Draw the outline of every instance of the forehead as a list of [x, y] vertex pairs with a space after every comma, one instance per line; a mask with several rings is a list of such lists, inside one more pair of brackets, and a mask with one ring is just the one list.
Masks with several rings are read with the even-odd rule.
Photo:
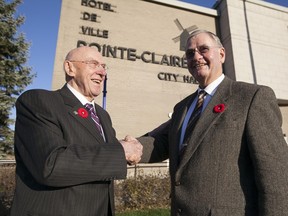
[[200, 33], [196, 35], [192, 37], [191, 37], [187, 43], [187, 48], [188, 48], [204, 45], [215, 45], [216, 43], [216, 42], [212, 36], [207, 33]]
[[74, 54], [72, 54], [75, 59], [75, 57], [78, 58], [82, 58], [84, 60], [93, 60], [102, 61], [102, 57], [101, 55], [96, 48], [88, 47], [81, 47], [77, 49], [76, 48], [75, 52], [72, 53]]

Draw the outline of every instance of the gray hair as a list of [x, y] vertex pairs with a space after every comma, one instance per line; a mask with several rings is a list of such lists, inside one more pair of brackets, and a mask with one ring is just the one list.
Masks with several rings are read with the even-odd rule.
[[207, 30], [202, 29], [198, 29], [194, 31], [189, 35], [189, 37], [187, 39], [187, 45], [189, 41], [189, 40], [197, 35], [201, 33], [205, 33], [209, 35], [214, 41], [215, 39], [215, 41], [219, 47], [223, 47], [222, 43], [221, 42], [221, 41], [217, 35]]

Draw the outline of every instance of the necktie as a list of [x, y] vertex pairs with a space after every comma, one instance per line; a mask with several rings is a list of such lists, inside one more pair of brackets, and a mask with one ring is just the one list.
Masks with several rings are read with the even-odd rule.
[[103, 137], [102, 127], [98, 116], [97, 115], [92, 104], [87, 103], [86, 105], [85, 103], [85, 108], [90, 114], [93, 121], [94, 121], [97, 128], [102, 136]]
[[189, 137], [190, 137], [193, 130], [194, 129], [197, 122], [200, 117], [202, 110], [203, 106], [204, 98], [207, 93], [203, 90], [200, 90], [198, 94], [198, 99], [194, 110], [190, 118], [185, 132], [184, 141], [183, 143], [187, 144], [183, 146], [179, 153], [179, 155], [181, 158], [187, 146], [188, 138]]

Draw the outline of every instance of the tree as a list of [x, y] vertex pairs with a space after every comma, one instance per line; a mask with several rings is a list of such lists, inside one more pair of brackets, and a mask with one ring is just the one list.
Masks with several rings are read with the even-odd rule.
[[15, 122], [10, 117], [13, 108], [17, 97], [32, 81], [36, 74], [31, 74], [32, 68], [25, 65], [27, 61], [28, 51], [30, 43], [26, 42], [23, 34], [16, 31], [23, 23], [25, 19], [23, 16], [15, 16], [17, 6], [22, 3], [22, 0], [13, 0], [8, 3], [4, 0], [0, 0], [0, 159], [6, 156], [13, 153], [13, 141], [14, 131], [10, 128]]

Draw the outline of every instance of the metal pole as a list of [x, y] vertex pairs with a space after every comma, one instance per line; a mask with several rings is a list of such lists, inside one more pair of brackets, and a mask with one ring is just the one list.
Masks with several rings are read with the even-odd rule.
[[103, 96], [102, 107], [105, 111], [106, 109], [106, 101], [107, 87], [107, 81], [108, 77], [107, 79], [107, 74], [106, 74], [103, 87]]

